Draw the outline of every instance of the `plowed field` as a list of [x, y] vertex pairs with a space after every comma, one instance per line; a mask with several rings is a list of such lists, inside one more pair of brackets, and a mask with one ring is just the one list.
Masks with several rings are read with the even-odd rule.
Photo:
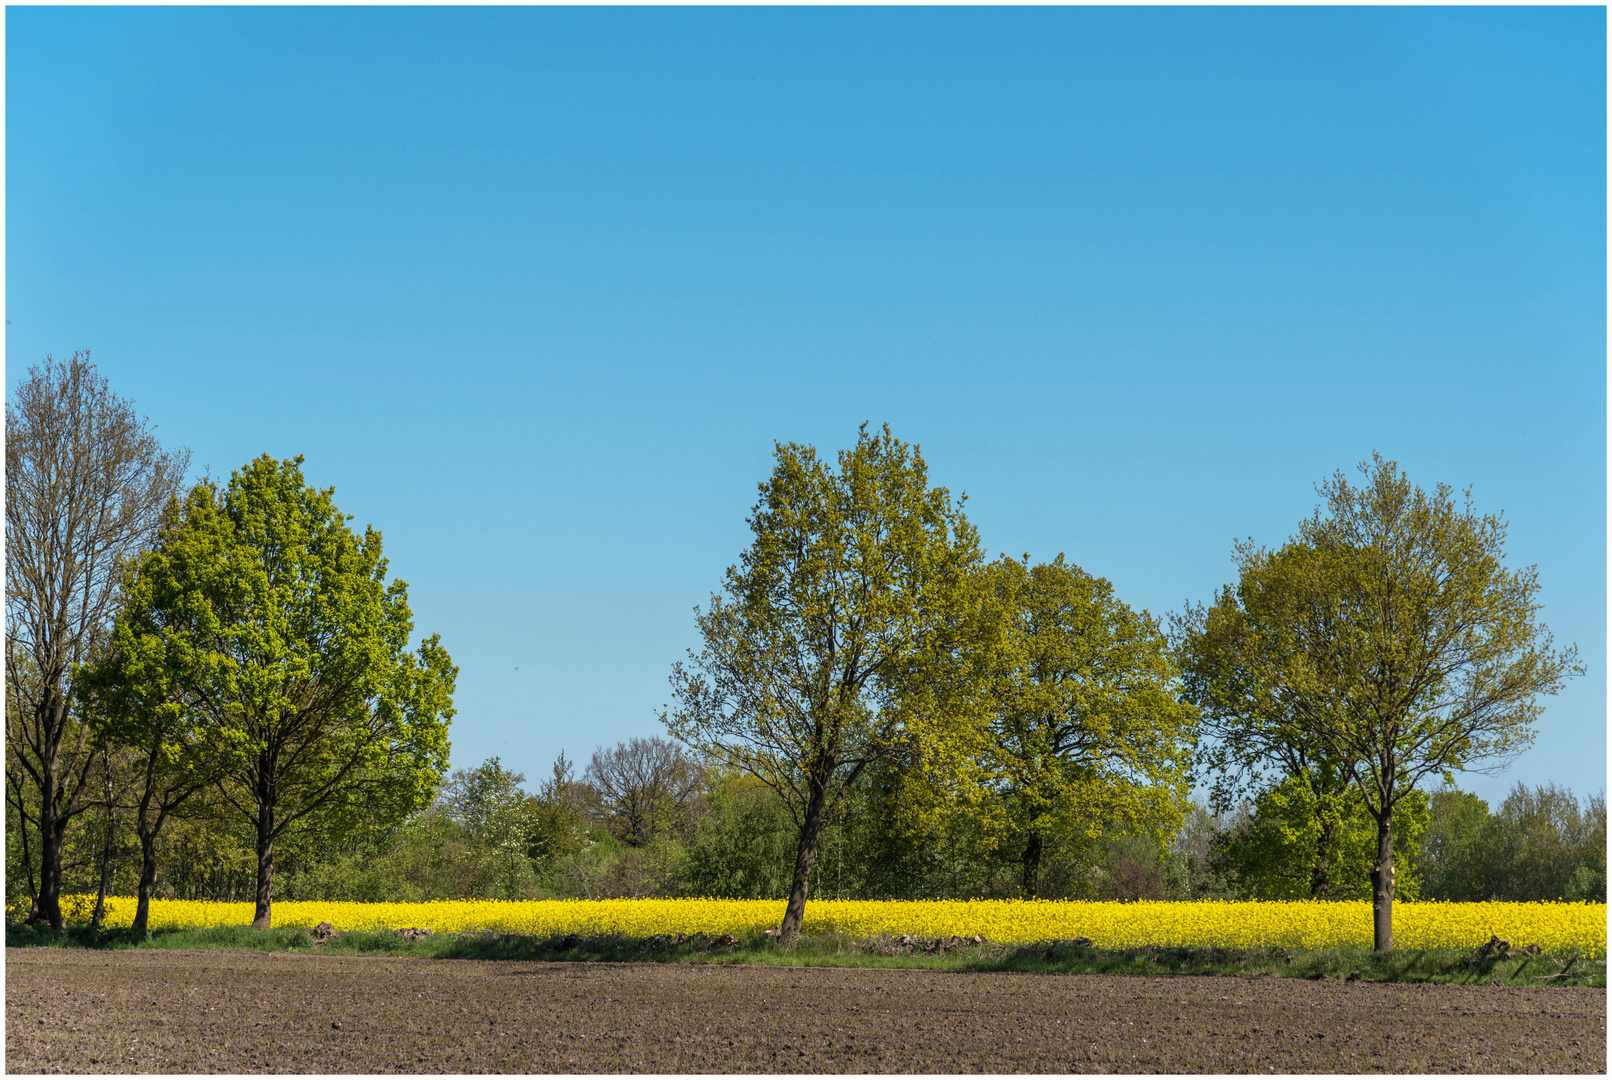
[[164, 950], [102, 951], [36, 948], [6, 950], [6, 1068], [12, 1072], [890, 1072], [1292, 1072], [1606, 1072], [1606, 997], [1603, 989], [1422, 985], [1221, 977], [1124, 977], [666, 964], [577, 964]]

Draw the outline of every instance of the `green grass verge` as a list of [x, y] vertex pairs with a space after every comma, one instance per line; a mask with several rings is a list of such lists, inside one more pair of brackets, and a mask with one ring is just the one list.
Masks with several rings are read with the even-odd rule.
[[1070, 945], [1003, 945], [989, 942], [940, 950], [891, 938], [855, 939], [839, 935], [805, 935], [785, 944], [762, 934], [744, 941], [696, 936], [679, 941], [673, 938], [537, 938], [481, 931], [408, 941], [391, 932], [348, 932], [320, 945], [305, 928], [257, 930], [244, 926], [148, 931], [71, 929], [59, 934], [46, 928], [7, 925], [7, 947], [231, 949], [441, 958], [616, 962], [664, 962], [902, 968], [1066, 974], [1275, 976], [1321, 980], [1606, 987], [1606, 961], [1571, 957], [1481, 958], [1472, 950], [1436, 949], [1377, 953], [1367, 949], [1242, 949], [1148, 948], [1109, 950]]

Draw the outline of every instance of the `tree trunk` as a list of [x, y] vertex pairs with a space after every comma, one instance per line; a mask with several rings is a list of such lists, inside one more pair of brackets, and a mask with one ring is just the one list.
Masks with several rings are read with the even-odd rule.
[[270, 926], [270, 895], [273, 873], [273, 855], [272, 810], [267, 804], [260, 804], [257, 825], [257, 864], [255, 898], [255, 915], [252, 927], [267, 930]]
[[1334, 823], [1330, 819], [1321, 821], [1320, 835], [1317, 845], [1316, 860], [1311, 873], [1311, 899], [1316, 900], [1326, 900], [1329, 892], [1329, 878], [1330, 862], [1329, 853], [1334, 830]]
[[105, 902], [111, 883], [113, 852], [115, 837], [115, 804], [109, 750], [103, 750], [103, 765], [105, 769], [105, 835], [100, 856], [100, 870], [96, 903], [90, 925], [92, 930], [99, 931], [103, 926], [105, 915]]
[[155, 830], [147, 830], [142, 828], [139, 833], [142, 847], [142, 860], [141, 873], [137, 889], [137, 907], [131, 929], [144, 932], [148, 926], [150, 901], [156, 875]]
[[18, 835], [22, 850], [23, 862], [26, 867], [27, 887], [30, 900], [29, 911], [23, 925], [33, 925], [41, 920], [33, 858], [29, 838], [30, 832], [22, 794], [16, 781], [8, 774], [7, 779], [8, 785], [14, 785], [7, 794], [15, 794], [15, 803], [18, 813]]
[[105, 902], [109, 889], [112, 870], [113, 821], [109, 813], [106, 823], [106, 835], [101, 854], [97, 898], [90, 925], [92, 930], [99, 931], [103, 925], [105, 914]]
[[1392, 862], [1393, 842], [1391, 808], [1385, 806], [1383, 814], [1377, 819], [1378, 831], [1377, 854], [1370, 876], [1373, 898], [1374, 951], [1387, 952], [1393, 950], [1392, 907], [1395, 890], [1395, 876]]
[[782, 936], [787, 937], [799, 934], [802, 930], [810, 873], [816, 857], [818, 843], [824, 819], [827, 797], [827, 785], [812, 784], [800, 836], [793, 879], [784, 917], [780, 930]]
[[1043, 837], [1039, 831], [1032, 831], [1021, 860], [1021, 896], [1027, 900], [1035, 897], [1043, 851]]
[[66, 929], [60, 905], [62, 830], [59, 826], [56, 803], [58, 799], [58, 779], [54, 762], [49, 762], [43, 772], [39, 818], [40, 836], [40, 884], [37, 902], [40, 917], [58, 931]]

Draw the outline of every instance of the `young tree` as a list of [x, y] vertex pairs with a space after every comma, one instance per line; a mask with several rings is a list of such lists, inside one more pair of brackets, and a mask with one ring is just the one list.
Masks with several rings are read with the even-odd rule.
[[701, 771], [675, 744], [657, 737], [632, 739], [608, 749], [595, 750], [583, 780], [590, 787], [612, 835], [630, 847], [641, 847], [682, 827], [688, 820], [692, 802], [702, 787]]
[[542, 874], [550, 873], [557, 860], [585, 849], [591, 842], [588, 833], [586, 817], [587, 789], [573, 777], [573, 766], [562, 750], [552, 764], [550, 777], [543, 781], [533, 802], [533, 830], [530, 838], [529, 855]]
[[981, 579], [1005, 625], [991, 675], [994, 712], [991, 753], [1009, 829], [1022, 838], [1020, 895], [1037, 896], [1044, 843], [1056, 828], [1096, 839], [1108, 828], [1153, 830], [1160, 840], [1178, 829], [1186, 808], [1196, 712], [1178, 698], [1178, 674], [1163, 633], [1145, 612], [1137, 613], [1115, 597], [1110, 583], [1065, 562], [1062, 553], [1053, 562], [1031, 566], [1005, 557], [983, 570]]
[[127, 701], [163, 704], [176, 723], [190, 727], [219, 765], [218, 793], [253, 832], [256, 851], [255, 926], [268, 927], [276, 841], [297, 822], [318, 814], [322, 828], [340, 830], [344, 822], [398, 820], [429, 802], [446, 767], [451, 698], [457, 672], [435, 634], [408, 651], [413, 626], [404, 581], [387, 582], [380, 534], [371, 527], [356, 537], [330, 496], [305, 484], [298, 459], [278, 462], [264, 455], [233, 474], [223, 490], [207, 481], [193, 488], [160, 546], [142, 558], [129, 578], [127, 609], [117, 624], [110, 678]]
[[948, 649], [944, 642], [958, 607], [967, 603], [969, 571], [980, 561], [976, 534], [945, 488], [931, 488], [919, 449], [895, 439], [888, 430], [871, 436], [864, 424], [854, 448], [840, 453], [836, 472], [809, 445], [777, 444], [775, 467], [748, 522], [754, 539], [698, 621], [704, 648], [673, 668], [671, 684], [677, 704], [661, 714], [672, 735], [720, 765], [752, 774], [779, 794], [795, 819], [798, 843], [782, 933], [799, 933], [821, 832], [846, 790], [866, 768], [904, 740], [942, 753], [952, 728], [964, 718], [934, 697], [937, 681], [920, 679]]
[[463, 828], [473, 841], [480, 840], [492, 821], [501, 813], [518, 804], [526, 797], [521, 785], [525, 782], [525, 774], [504, 769], [498, 756], [492, 756], [475, 768], [456, 770], [442, 787], [438, 799], [448, 815]]
[[1532, 567], [1512, 572], [1503, 566], [1504, 519], [1475, 512], [1469, 498], [1458, 508], [1447, 484], [1428, 492], [1413, 486], [1394, 463], [1375, 455], [1357, 489], [1341, 471], [1319, 489], [1327, 506], [1302, 523], [1293, 543], [1277, 556], [1249, 545], [1239, 549], [1240, 581], [1236, 593], [1224, 593], [1214, 615], [1227, 625], [1214, 674], [1221, 696], [1269, 737], [1321, 749], [1358, 789], [1377, 832], [1371, 871], [1375, 949], [1392, 949], [1393, 818], [1400, 801], [1428, 777], [1503, 765], [1530, 744], [1541, 696], [1555, 693], [1569, 675], [1582, 673], [1573, 647], [1557, 652], [1545, 627], [1537, 621], [1537, 574]]
[[165, 451], [129, 401], [112, 393], [84, 352], [63, 363], [50, 358], [31, 370], [6, 407], [6, 665], [8, 798], [22, 826], [38, 840], [27, 858], [40, 868], [35, 915], [61, 930], [62, 852], [70, 824], [87, 806], [86, 780], [96, 754], [91, 732], [74, 707], [74, 668], [93, 659], [117, 611], [117, 582], [124, 564], [150, 541], [188, 466], [188, 450]]
[[440, 792], [438, 803], [463, 830], [471, 845], [467, 860], [477, 879], [473, 890], [479, 894], [488, 885], [500, 899], [516, 899], [528, 894], [535, 881], [532, 857], [541, 840], [544, 815], [542, 801], [523, 792], [524, 774], [505, 769], [496, 755], [474, 768], [456, 770]]
[[[110, 646], [98, 664], [80, 670], [77, 691], [102, 743], [115, 748], [125, 775], [123, 799], [131, 815], [141, 854], [141, 870], [136, 889], [137, 905], [131, 929], [146, 930], [158, 868], [157, 843], [166, 825], [188, 802], [221, 779], [224, 757], [208, 745], [193, 701], [187, 700], [184, 653], [167, 649], [167, 639], [178, 626], [194, 632], [193, 612], [176, 611], [162, 634], [138, 632], [125, 617], [114, 629]], [[138, 574], [142, 564], [136, 563], [129, 593], [143, 605], [149, 602]], [[176, 515], [170, 518], [160, 536], [159, 547], [185, 525]]]

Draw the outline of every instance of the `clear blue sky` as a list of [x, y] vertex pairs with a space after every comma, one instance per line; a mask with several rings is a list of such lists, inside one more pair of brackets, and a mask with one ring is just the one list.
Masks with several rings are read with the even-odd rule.
[[306, 455], [306, 475], [379, 530], [424, 631], [439, 631], [460, 667], [454, 765], [498, 755], [536, 782], [555, 756], [654, 732], [670, 666], [695, 640], [693, 613], [746, 543], [745, 519], [777, 438], [844, 448], [865, 419], [921, 444], [935, 481], [962, 492], [991, 552], [1069, 557], [1157, 615], [1209, 596], [1231, 573], [1235, 537], [1280, 543], [1315, 505], [1314, 482], [1381, 449], [1423, 486], [1446, 480], [1512, 518], [1510, 560], [1539, 566], [1547, 623], [1583, 651], [1590, 672], [1548, 705], [1535, 747], [1504, 776], [1465, 782], [1493, 800], [1518, 779], [1595, 792], [1606, 786], [1606, 34], [1604, 9], [151, 9], [10, 8], [6, 11], [6, 386], [44, 355], [82, 349], [199, 466], [224, 475], [257, 454]]

